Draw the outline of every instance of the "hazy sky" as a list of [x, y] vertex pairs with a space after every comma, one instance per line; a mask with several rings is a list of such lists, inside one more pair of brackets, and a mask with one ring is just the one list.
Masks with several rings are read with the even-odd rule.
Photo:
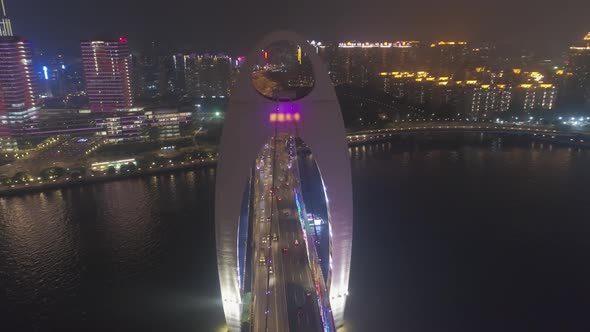
[[244, 52], [261, 34], [278, 29], [292, 29], [311, 39], [332, 40], [356, 39], [360, 40], [445, 39], [487, 40], [514, 43], [555, 53], [590, 31], [590, 0], [491, 0], [487, 1], [469, 0], [355, 0], [240, 1], [230, 0], [5, 0], [15, 31], [33, 41], [35, 46], [54, 51], [76, 52], [79, 40], [105, 33], [128, 36], [132, 44], [152, 40], [167, 41], [178, 46], [228, 50], [234, 52]]

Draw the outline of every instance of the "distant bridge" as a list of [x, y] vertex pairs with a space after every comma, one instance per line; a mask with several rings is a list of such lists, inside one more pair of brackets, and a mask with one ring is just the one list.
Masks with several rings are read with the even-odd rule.
[[352, 146], [367, 143], [385, 141], [390, 139], [403, 133], [422, 132], [481, 132], [499, 134], [533, 135], [540, 140], [561, 144], [565, 144], [583, 147], [590, 147], [590, 135], [586, 133], [564, 132], [549, 128], [522, 126], [511, 124], [477, 123], [471, 123], [467, 122], [461, 123], [421, 123], [417, 121], [413, 124], [407, 124], [403, 126], [392, 128], [367, 130], [352, 132], [347, 135], [348, 144]]

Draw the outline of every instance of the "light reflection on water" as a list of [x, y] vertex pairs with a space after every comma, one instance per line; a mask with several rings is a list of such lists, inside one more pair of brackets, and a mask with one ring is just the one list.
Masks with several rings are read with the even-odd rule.
[[[168, 313], [170, 317], [178, 316], [178, 322], [161, 326], [161, 330], [186, 326], [207, 330], [216, 323], [208, 321], [208, 317], [220, 317], [218, 293], [211, 285], [216, 283], [216, 276], [209, 274], [201, 275], [203, 266], [209, 265], [214, 254], [211, 204], [213, 197], [213, 173], [203, 170], [119, 181], [0, 199], [0, 285], [5, 296], [0, 296], [0, 308], [4, 323], [18, 331], [47, 330], [48, 326], [77, 330], [127, 330], [140, 327], [150, 329], [164, 323], [155, 313]], [[195, 253], [202, 255], [191, 263], [182, 258]], [[146, 315], [144, 319], [131, 318], [140, 314]]]
[[[589, 177], [590, 154], [585, 150], [534, 142], [522, 137], [476, 135], [405, 135], [388, 142], [350, 148], [354, 189], [355, 229], [347, 331], [462, 331], [573, 330], [586, 326], [590, 295], [586, 282], [590, 277], [586, 263], [590, 258], [590, 227], [586, 224], [590, 213]], [[223, 323], [215, 262], [213, 211], [214, 169], [133, 179], [0, 199], [0, 318], [15, 331], [79, 330], [92, 331], [154, 330], [159, 331], [215, 331]], [[513, 314], [524, 307], [534, 319], [524, 320]]]

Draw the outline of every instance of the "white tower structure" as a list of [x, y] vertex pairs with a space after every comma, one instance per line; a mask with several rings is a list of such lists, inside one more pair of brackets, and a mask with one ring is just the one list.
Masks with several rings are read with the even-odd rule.
[[[239, 240], [239, 219], [244, 189], [251, 173], [251, 168], [262, 147], [277, 132], [298, 135], [312, 151], [323, 181], [328, 212], [330, 232], [330, 246], [329, 271], [326, 284], [329, 289], [330, 304], [336, 326], [342, 325], [348, 290], [353, 228], [352, 188], [350, 162], [344, 124], [338, 100], [327, 70], [314, 48], [302, 37], [292, 32], [280, 31], [268, 35], [258, 42], [247, 57], [232, 93], [221, 142], [217, 172], [215, 206], [216, 237], [218, 268], [222, 298], [228, 328], [232, 331], [239, 331], [242, 305], [242, 292], [238, 254]], [[276, 41], [289, 41], [301, 47], [303, 53], [308, 56], [312, 65], [315, 82], [313, 90], [306, 96], [297, 100], [285, 102], [274, 101], [261, 95], [252, 84], [251, 75], [261, 49]], [[297, 121], [297, 131], [293, 123]]]

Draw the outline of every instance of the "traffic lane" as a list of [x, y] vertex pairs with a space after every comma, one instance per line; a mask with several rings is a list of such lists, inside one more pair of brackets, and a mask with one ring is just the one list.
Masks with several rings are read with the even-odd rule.
[[273, 291], [273, 306], [275, 314], [274, 316], [276, 329], [276, 331], [287, 331], [287, 323], [288, 319], [284, 316], [287, 315], [287, 309], [285, 289], [285, 278], [286, 274], [284, 268], [283, 258], [280, 253], [279, 242], [273, 242], [272, 245], [273, 260], [272, 264], [273, 264], [274, 273], [272, 277], [274, 284], [272, 289]]
[[312, 303], [313, 299], [311, 297], [307, 297], [305, 288], [298, 284], [292, 283], [288, 284], [289, 295], [288, 299], [289, 307], [289, 329], [293, 332], [318, 332], [322, 330], [322, 325], [317, 320], [312, 312], [313, 308]]
[[256, 306], [255, 311], [256, 314], [255, 319], [255, 324], [257, 327], [256, 331], [264, 331], [265, 316], [266, 306], [267, 301], [266, 286], [266, 276], [267, 272], [265, 264], [261, 264], [259, 260], [262, 254], [259, 249], [257, 250], [254, 264], [256, 264], [255, 279], [254, 285], [255, 285]]
[[292, 247], [289, 252], [285, 253], [285, 271], [288, 276], [287, 281], [287, 298], [290, 330], [295, 331], [300, 330], [302, 326], [308, 326], [305, 324], [309, 319], [309, 313], [304, 311], [304, 307], [306, 303], [305, 291], [302, 283], [304, 280], [303, 275], [304, 271], [298, 263], [301, 259], [301, 255], [296, 252], [297, 248]]
[[[276, 231], [270, 228], [274, 228], [273, 223], [277, 224], [276, 216], [273, 214], [271, 222], [267, 223], [268, 230], [266, 234], [268, 237], [266, 245], [267, 261], [267, 272], [271, 266], [272, 268], [273, 274], [268, 274], [270, 283], [268, 300], [269, 310], [267, 314], [269, 323], [269, 331], [282, 331], [286, 330], [286, 325], [285, 321], [286, 309], [283, 304], [285, 300], [282, 265], [282, 257], [277, 256], [278, 244], [273, 241], [272, 233]], [[277, 210], [271, 207], [271, 210]], [[270, 246], [270, 255], [268, 250]]]
[[[286, 271], [291, 277], [287, 279], [288, 295], [288, 300], [289, 324], [291, 331], [321, 331], [321, 320], [319, 317], [319, 312], [314, 304], [316, 298], [313, 289], [313, 283], [309, 275], [309, 267], [307, 263], [306, 252], [299, 237], [293, 237], [298, 240], [300, 245], [296, 246], [292, 244], [289, 252], [285, 253]], [[292, 220], [288, 228], [288, 234], [296, 234], [298, 227], [295, 220]]]
[[[265, 222], [267, 217], [271, 210], [273, 202], [272, 195], [270, 189], [276, 180], [276, 176], [279, 172], [276, 165], [272, 165], [272, 157], [274, 151], [266, 149], [263, 157], [266, 162], [261, 171], [257, 175], [256, 188], [257, 190], [255, 198], [260, 197], [260, 203], [257, 210], [255, 222], [260, 226], [255, 228], [254, 240], [257, 258], [255, 263], [259, 264], [256, 270], [257, 275], [256, 280], [257, 307], [255, 311], [258, 316], [256, 320], [258, 330], [265, 330], [267, 316], [268, 314], [268, 325], [270, 330], [281, 331], [286, 329], [286, 317], [282, 317], [287, 314], [284, 302], [286, 305], [286, 297], [284, 293], [284, 286], [281, 268], [281, 257], [273, 257], [279, 248], [272, 248], [270, 254], [268, 253], [269, 245], [274, 247], [272, 239], [271, 228], [271, 222]], [[273, 265], [274, 274], [268, 275], [269, 264]], [[267, 289], [267, 277], [270, 282], [270, 289]], [[277, 222], [276, 213], [273, 219], [272, 222]], [[267, 263], [260, 263], [260, 257]], [[263, 237], [267, 237], [263, 244]], [[273, 170], [275, 174], [273, 177]]]
[[253, 234], [254, 240], [254, 262], [252, 263], [256, 265], [254, 288], [255, 287], [256, 304], [254, 321], [255, 331], [265, 331], [266, 315], [268, 297], [267, 296], [267, 269], [266, 264], [260, 262], [261, 257], [264, 261], [266, 257], [267, 244], [261, 242], [265, 233], [268, 233], [268, 223], [264, 223], [260, 222], [260, 216], [265, 216], [265, 214], [261, 212], [262, 208], [261, 206], [256, 213], [255, 225]]
[[[284, 330], [281, 326], [285, 319], [284, 314], [277, 304], [277, 296], [283, 296], [282, 292], [275, 290], [276, 283], [274, 278], [271, 274], [270, 285], [270, 292], [267, 293], [268, 266], [266, 262], [269, 257], [268, 252], [270, 243], [268, 239], [263, 242], [263, 238], [269, 236], [271, 223], [267, 220], [271, 210], [269, 204], [271, 197], [268, 183], [270, 179], [268, 172], [261, 172], [258, 176], [256, 198], [260, 197], [259, 205], [255, 212], [253, 239], [255, 252], [254, 252], [256, 268], [255, 283], [254, 281], [255, 289], [256, 303], [254, 325], [256, 331], [266, 331], [267, 311], [268, 309], [268, 325], [270, 330]], [[262, 181], [262, 177], [267, 178]], [[260, 261], [261, 257], [263, 262]]]
[[288, 325], [287, 320], [287, 309], [284, 279], [285, 275], [283, 269], [282, 258], [279, 251], [279, 243], [273, 240], [273, 234], [280, 233], [279, 221], [277, 212], [276, 197], [277, 194], [273, 189], [274, 195], [270, 190], [276, 181], [277, 175], [277, 170], [276, 165], [272, 165], [266, 188], [269, 193], [271, 205], [269, 211], [274, 212], [270, 215], [272, 219], [268, 224], [269, 225], [268, 236], [268, 244], [272, 246], [271, 254], [273, 271], [271, 278], [273, 284], [271, 290], [271, 309], [269, 319], [274, 323], [269, 325], [271, 332], [274, 326], [274, 331], [286, 331]]
[[266, 269], [262, 266], [258, 266], [257, 272], [257, 276], [256, 285], [257, 289], [256, 293], [257, 301], [256, 303], [257, 307], [255, 308], [256, 312], [255, 321], [256, 331], [265, 331], [266, 305], [268, 300], [266, 292]]
[[[319, 310], [314, 303], [316, 299], [313, 282], [311, 278], [307, 258], [307, 253], [298, 219], [291, 216], [287, 217], [281, 216], [282, 236], [288, 243], [286, 247], [290, 250], [283, 254], [285, 263], [285, 272], [287, 276], [288, 302], [289, 326], [292, 331], [317, 331], [321, 330], [321, 319], [319, 316]], [[295, 246], [295, 239], [299, 244]], [[283, 207], [291, 205], [286, 203]]]
[[[306, 254], [305, 250], [294, 250], [300, 253], [291, 257], [285, 257], [285, 264], [280, 264], [280, 258], [274, 260], [278, 270], [281, 265], [284, 267], [283, 279], [277, 276], [277, 280], [282, 280], [287, 282], [287, 296], [282, 298], [287, 300], [287, 312], [290, 318], [287, 321], [291, 323], [303, 324], [303, 328], [299, 330], [296, 326], [292, 327], [298, 330], [309, 331], [311, 323], [311, 331], [321, 330], [321, 322], [316, 328], [316, 322], [312, 320], [314, 316], [312, 302], [305, 299], [306, 293], [305, 288], [310, 289], [312, 285], [308, 276], [308, 267], [305, 260]], [[301, 231], [298, 224], [298, 220], [294, 219], [289, 223], [283, 223], [282, 216], [282, 209], [286, 208], [292, 211], [296, 206], [292, 189], [287, 186], [281, 186], [281, 183], [276, 184], [276, 179], [289, 178], [289, 173], [279, 157], [279, 167], [275, 169], [274, 176], [276, 188], [273, 188], [277, 197], [276, 204], [279, 224], [286, 227], [279, 227], [279, 239], [281, 246], [285, 246], [285, 238], [289, 247], [289, 240], [293, 241], [296, 239], [302, 244]], [[288, 233], [292, 236], [288, 239]]]

